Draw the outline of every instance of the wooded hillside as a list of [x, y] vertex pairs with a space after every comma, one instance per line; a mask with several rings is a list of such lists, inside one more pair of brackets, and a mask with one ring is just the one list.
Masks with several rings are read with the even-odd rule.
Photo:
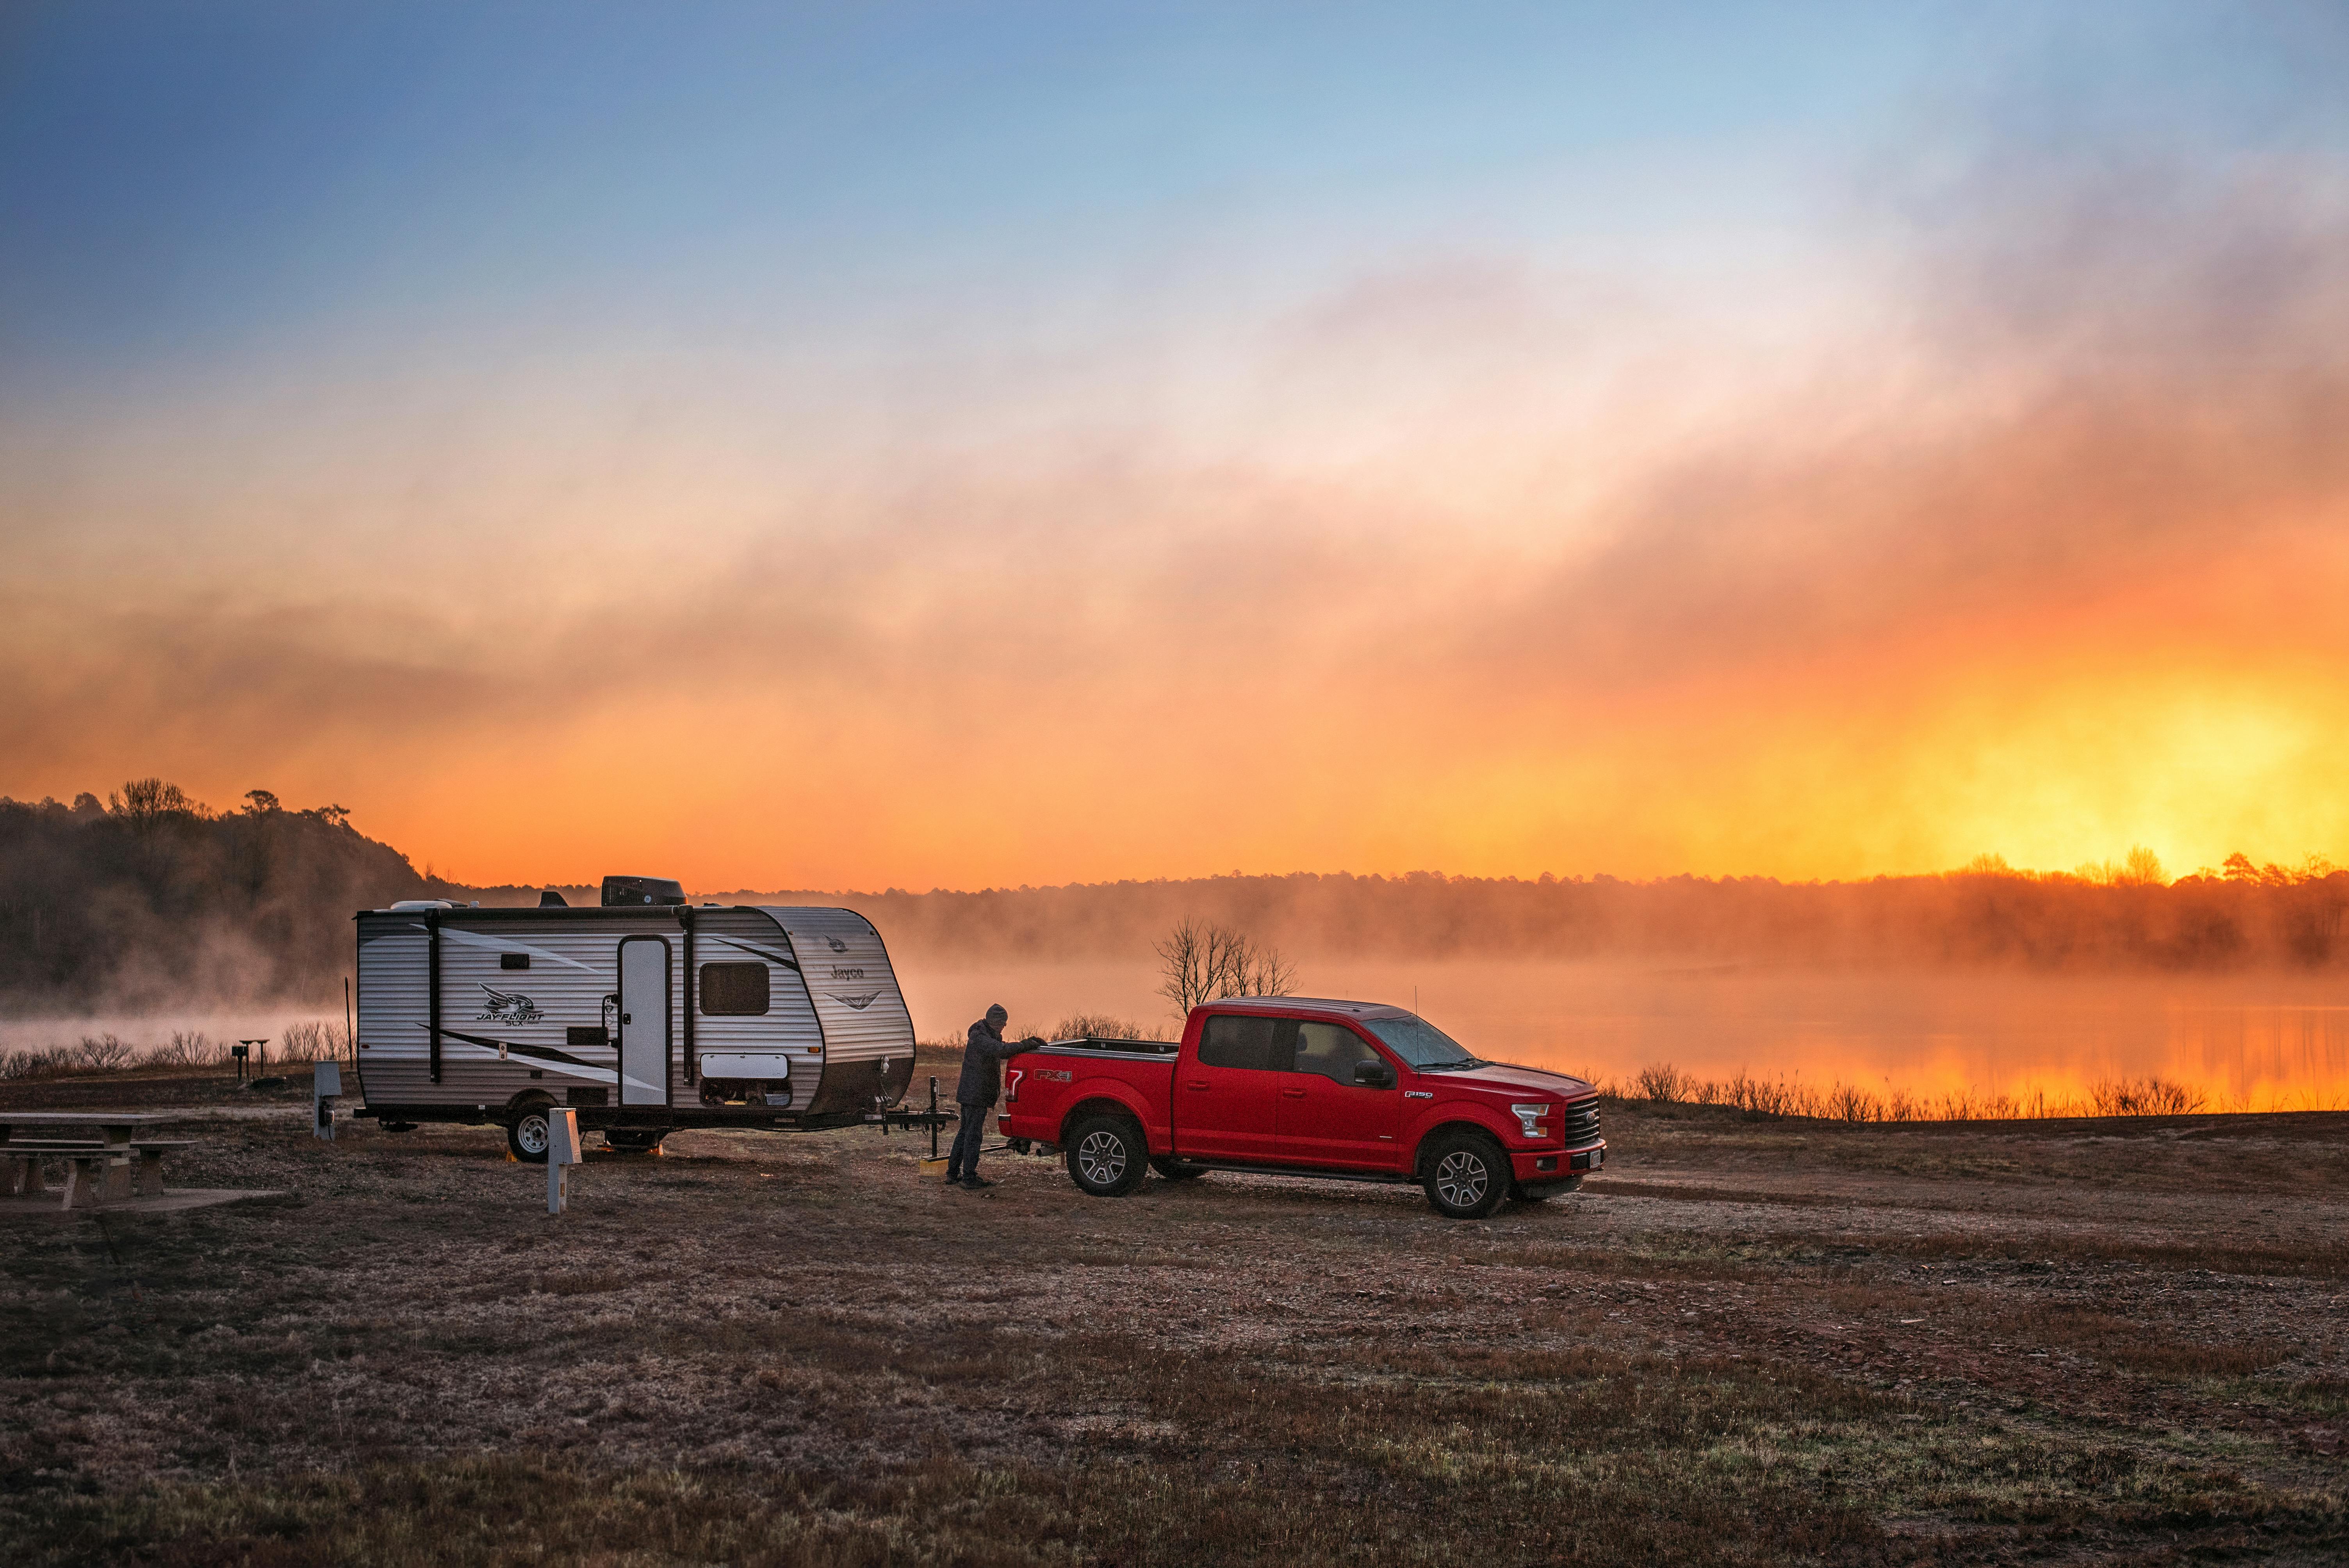
[[[2168, 882], [2149, 861], [2079, 874], [2025, 874], [1987, 860], [1959, 872], [1845, 882], [1788, 883], [1767, 878], [1519, 879], [1299, 873], [960, 892], [711, 893], [721, 901], [843, 903], [872, 917], [901, 961], [1119, 959], [1155, 967], [1152, 946], [1184, 918], [1214, 921], [1277, 944], [1291, 956], [1372, 955], [1546, 959], [1674, 958], [1889, 966], [1992, 965], [2051, 970], [2310, 968], [2342, 963], [2349, 876], [2317, 861], [2292, 870], [2232, 857], [2221, 870]], [[350, 965], [353, 911], [429, 895], [505, 904], [535, 903], [535, 887], [471, 888], [420, 875], [400, 851], [355, 831], [339, 806], [289, 810], [264, 790], [233, 811], [214, 812], [158, 779], [72, 803], [0, 801], [0, 1000], [12, 1011], [97, 1007], [137, 1011], [200, 999], [334, 999]], [[574, 903], [594, 901], [594, 889], [567, 888]]]
[[243, 810], [215, 814], [167, 782], [134, 781], [103, 803], [86, 792], [70, 806], [0, 799], [0, 992], [11, 1007], [103, 1006], [134, 1011], [193, 998], [326, 997], [351, 966], [353, 911], [427, 894], [427, 883], [398, 851], [356, 832], [338, 806], [287, 810], [264, 790], [253, 792]]

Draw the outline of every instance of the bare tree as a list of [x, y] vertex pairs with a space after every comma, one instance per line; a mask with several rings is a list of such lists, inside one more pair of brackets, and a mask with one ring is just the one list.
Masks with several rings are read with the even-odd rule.
[[1209, 936], [1213, 929], [1186, 917], [1170, 931], [1167, 936], [1154, 947], [1161, 962], [1162, 983], [1158, 993], [1167, 998], [1179, 1015], [1187, 1015], [1191, 1008], [1210, 998], [1214, 981], [1208, 961]]
[[1203, 1003], [1232, 997], [1288, 995], [1295, 980], [1295, 966], [1269, 944], [1258, 943], [1243, 931], [1185, 918], [1154, 948], [1161, 961], [1162, 983], [1158, 990], [1182, 1015]]
[[166, 817], [202, 815], [202, 808], [176, 785], [156, 777], [128, 781], [119, 794], [109, 794], [109, 812], [127, 820], [141, 844], [148, 843]]
[[1264, 996], [1288, 995], [1291, 993], [1296, 974], [1295, 965], [1269, 944], [1249, 944], [1234, 973], [1234, 987], [1228, 994]]

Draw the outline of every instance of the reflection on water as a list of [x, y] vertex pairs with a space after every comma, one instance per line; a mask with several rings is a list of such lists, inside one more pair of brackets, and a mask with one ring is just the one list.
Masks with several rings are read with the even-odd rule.
[[[1300, 991], [1413, 1006], [1483, 1055], [1619, 1079], [1653, 1062], [1716, 1079], [1738, 1073], [1939, 1095], [1958, 1090], [2074, 1100], [2098, 1081], [2156, 1077], [2188, 1085], [2224, 1109], [2349, 1109], [2349, 978], [2302, 976], [2031, 978], [1965, 973], [1859, 974], [1727, 966], [1681, 968], [1464, 962], [1421, 965], [1320, 961], [1305, 965]], [[1042, 1031], [1069, 1012], [1099, 1010], [1172, 1026], [1147, 966], [1103, 965], [1009, 966], [978, 974], [939, 970], [902, 965], [917, 1025], [926, 1038], [956, 1035], [993, 999], [1010, 1008], [1016, 1029]]]
[[[1729, 966], [1683, 968], [1472, 962], [1403, 965], [1321, 960], [1304, 965], [1300, 991], [1413, 1006], [1482, 1055], [1622, 1080], [1644, 1065], [1667, 1062], [1696, 1077], [1722, 1078], [1736, 1074], [1934, 1095], [1958, 1091], [2075, 1100], [2098, 1081], [2158, 1077], [2189, 1086], [2220, 1109], [2349, 1109], [2349, 977], [2302, 976], [2028, 978], [1964, 973], [1859, 974]], [[1040, 1033], [1075, 1011], [1103, 1012], [1174, 1030], [1148, 963], [1004, 965], [978, 971], [900, 957], [898, 968], [920, 1037], [957, 1040], [991, 1001], [1009, 1008], [1014, 1034]], [[178, 1029], [204, 1029], [215, 1041], [282, 1033], [289, 1020], [341, 1015], [339, 1006], [0, 1022], [0, 1051], [47, 1047], [109, 1030], [144, 1048]]]

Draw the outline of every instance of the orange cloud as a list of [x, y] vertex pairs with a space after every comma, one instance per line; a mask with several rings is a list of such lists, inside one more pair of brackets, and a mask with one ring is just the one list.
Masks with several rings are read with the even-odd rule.
[[[978, 450], [910, 437], [885, 466], [687, 461], [714, 448], [667, 427], [639, 463], [517, 419], [503, 457], [461, 441], [460, 484], [433, 466], [447, 436], [428, 425], [340, 470], [259, 450], [262, 478], [230, 481], [219, 459], [107, 477], [58, 459], [12, 491], [27, 528], [0, 606], [0, 789], [61, 795], [158, 771], [219, 802], [254, 786], [352, 807], [363, 826], [471, 881], [579, 880], [626, 868], [710, 886], [963, 885], [1289, 869], [1850, 874], [1948, 867], [1983, 851], [2059, 867], [2148, 844], [2172, 867], [2349, 849], [2349, 650], [2335, 607], [2349, 581], [2349, 305], [2330, 263], [2349, 228], [2271, 179], [2098, 225], [2036, 186], [1929, 250], [1917, 332], [1821, 348], [1814, 364], [1671, 400], [1671, 356], [1642, 364], [1521, 268], [1456, 265], [1367, 283], [1290, 325], [1257, 390], [1268, 417], [1219, 449], [1189, 435], [1043, 436]], [[116, 430], [88, 451], [136, 449]]]

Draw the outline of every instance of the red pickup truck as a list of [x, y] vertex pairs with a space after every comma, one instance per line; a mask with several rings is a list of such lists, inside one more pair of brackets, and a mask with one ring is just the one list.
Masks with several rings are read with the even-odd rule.
[[1008, 1060], [1000, 1132], [1064, 1153], [1071, 1180], [1093, 1196], [1122, 1196], [1137, 1189], [1150, 1169], [1173, 1181], [1226, 1170], [1423, 1185], [1431, 1203], [1447, 1217], [1484, 1218], [1507, 1200], [1537, 1201], [1574, 1189], [1604, 1161], [1597, 1095], [1589, 1083], [1557, 1073], [1482, 1061], [1434, 1026], [1404, 1009], [1371, 1003], [1279, 997], [1224, 1000], [1193, 1009], [1180, 1043], [1092, 1038], [1056, 1042]]

